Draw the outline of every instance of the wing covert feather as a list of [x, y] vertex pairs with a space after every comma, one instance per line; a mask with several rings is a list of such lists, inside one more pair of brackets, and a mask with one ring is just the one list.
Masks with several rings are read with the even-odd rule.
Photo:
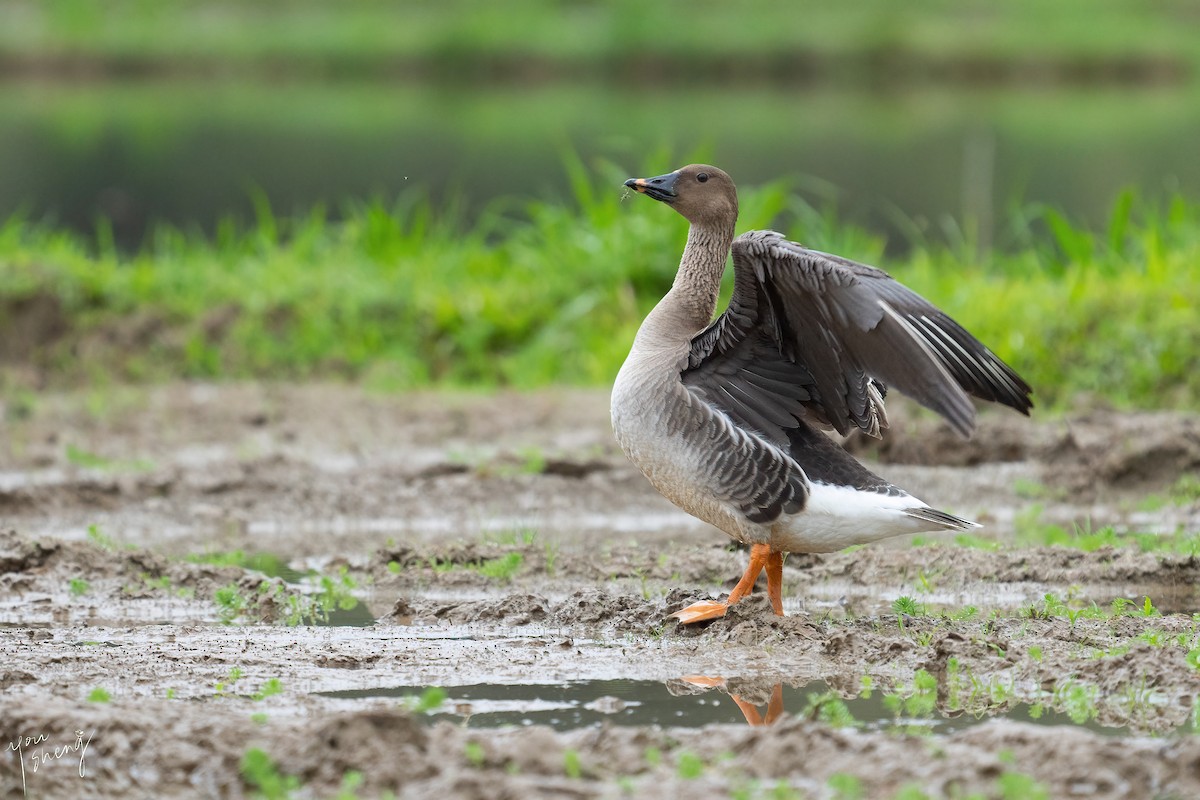
[[744, 234], [732, 244], [736, 286], [728, 310], [695, 338], [681, 378], [685, 386], [737, 422], [786, 450], [789, 432], [801, 418], [834, 428], [844, 435], [856, 426], [876, 436], [886, 424], [882, 400], [884, 385], [895, 387], [945, 417], [965, 437], [973, 431], [975, 412], [967, 394], [1008, 405], [1026, 415], [1032, 406], [1029, 386], [1005, 363], [947, 315], [879, 269], [800, 246], [769, 230]]

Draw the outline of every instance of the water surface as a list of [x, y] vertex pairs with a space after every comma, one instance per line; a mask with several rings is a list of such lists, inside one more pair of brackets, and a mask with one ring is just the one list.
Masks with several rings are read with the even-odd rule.
[[18, 209], [90, 232], [100, 214], [112, 219], [119, 243], [136, 244], [152, 219], [211, 230], [221, 217], [253, 218], [251, 196], [258, 191], [281, 213], [304, 212], [321, 203], [336, 207], [351, 197], [464, 196], [470, 218], [497, 197], [565, 198], [570, 194], [562, 154], [575, 152], [590, 166], [614, 177], [670, 168], [693, 156], [721, 164], [745, 185], [788, 176], [799, 196], [904, 241], [956, 231], [964, 220], [979, 220], [982, 239], [1005, 243], [1001, 221], [1014, 203], [1048, 203], [1084, 220], [1102, 222], [1117, 192], [1128, 185], [1152, 195], [1176, 190], [1200, 196], [1200, 161], [1194, 154], [1200, 135], [1200, 99], [1193, 87], [936, 88], [883, 91], [803, 88], [646, 90], [565, 86], [464, 88], [411, 85], [151, 81], [131, 84], [69, 85], [27, 83], [0, 85], [5, 122], [0, 131], [0, 218]]

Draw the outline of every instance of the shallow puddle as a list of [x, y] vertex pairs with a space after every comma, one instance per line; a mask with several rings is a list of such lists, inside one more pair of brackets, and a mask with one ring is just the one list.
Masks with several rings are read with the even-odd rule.
[[313, 623], [319, 626], [337, 626], [366, 627], [375, 624], [376, 617], [365, 603], [359, 601], [349, 608], [333, 608], [327, 612], [327, 617]]
[[504, 534], [526, 530], [552, 530], [578, 533], [601, 532], [606, 535], [695, 530], [705, 530], [705, 524], [680, 511], [623, 513], [619, 512], [602, 513], [571, 510], [561, 512], [545, 511], [516, 515], [490, 515], [484, 518], [466, 520], [457, 515], [444, 513], [434, 516], [413, 515], [405, 517], [357, 517], [343, 516], [297, 520], [260, 519], [247, 522], [246, 531], [252, 538], [294, 533], [334, 538], [355, 534], [445, 536]]
[[[1113, 736], [1129, 735], [1127, 728], [1101, 726], [1095, 722], [1075, 723], [1069, 715], [1019, 704], [1002, 714], [976, 715], [959, 712], [945, 715], [933, 710], [914, 713], [894, 696], [877, 690], [867, 695], [844, 700], [821, 680], [798, 686], [695, 676], [664, 682], [649, 680], [593, 680], [554, 684], [479, 684], [444, 687], [445, 699], [424, 717], [429, 722], [445, 720], [476, 728], [546, 725], [561, 732], [600, 724], [696, 728], [713, 723], [763, 725], [772, 723], [784, 712], [794, 716], [817, 718], [863, 729], [942, 734], [975, 726], [997, 717], [1043, 725], [1070, 725]], [[382, 688], [317, 692], [318, 696], [341, 699], [400, 698], [417, 706], [439, 687], [398, 686]]]

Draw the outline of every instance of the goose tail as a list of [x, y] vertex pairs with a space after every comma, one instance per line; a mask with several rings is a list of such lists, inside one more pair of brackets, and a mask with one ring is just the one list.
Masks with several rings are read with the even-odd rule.
[[981, 527], [978, 523], [960, 518], [949, 513], [928, 507], [917, 507], [903, 510], [905, 514], [911, 517], [934, 524], [942, 528], [950, 530], [967, 530]]

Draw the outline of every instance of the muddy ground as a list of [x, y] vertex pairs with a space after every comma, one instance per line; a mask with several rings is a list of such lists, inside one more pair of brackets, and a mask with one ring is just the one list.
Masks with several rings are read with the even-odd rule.
[[[894, 403], [892, 436], [882, 446], [849, 442], [877, 471], [931, 504], [985, 523], [978, 542], [904, 539], [829, 556], [790, 556], [785, 567], [786, 618], [773, 617], [759, 593], [710, 625], [681, 629], [665, 617], [693, 600], [726, 592], [745, 565], [745, 553], [658, 497], [613, 447], [604, 392], [568, 391], [520, 395], [376, 395], [346, 386], [178, 386], [6, 399], [0, 418], [0, 797], [333, 797], [341, 790], [362, 797], [855, 797], [1039, 797], [1200, 797], [1200, 593], [1200, 561], [1191, 548], [1024, 546], [1048, 525], [1162, 534], [1177, 542], [1200, 531], [1200, 503], [1188, 477], [1200, 473], [1200, 418], [1179, 414], [1094, 412], [1065, 419], [984, 414], [976, 439], [962, 443], [936, 420]], [[274, 762], [266, 771], [252, 765], [256, 748]]]

